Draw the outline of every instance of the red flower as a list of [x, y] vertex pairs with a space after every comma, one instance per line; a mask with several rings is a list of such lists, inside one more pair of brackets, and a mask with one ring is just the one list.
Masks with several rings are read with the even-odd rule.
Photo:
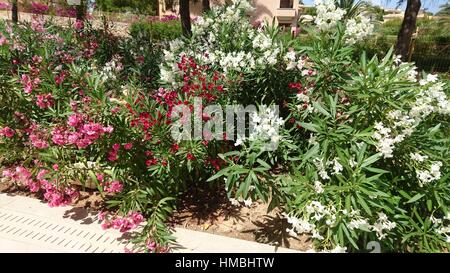
[[175, 143], [175, 144], [172, 145], [171, 149], [172, 153], [176, 153], [179, 149], [179, 145]]
[[186, 155], [187, 160], [191, 161], [195, 160], [195, 156], [193, 154], [189, 153]]

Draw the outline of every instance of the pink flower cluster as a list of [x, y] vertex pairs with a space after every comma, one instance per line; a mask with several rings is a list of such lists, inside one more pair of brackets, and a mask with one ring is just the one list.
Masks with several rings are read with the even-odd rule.
[[2, 46], [8, 44], [8, 41], [6, 37], [2, 35], [4, 34], [0, 33], [0, 46]]
[[118, 152], [120, 148], [120, 144], [116, 143], [112, 146], [112, 150], [108, 153], [108, 160], [112, 162], [116, 161], [118, 158]]
[[83, 21], [77, 19], [74, 23], [74, 29], [78, 30], [82, 30], [84, 28], [84, 24]]
[[54, 207], [65, 206], [69, 204], [80, 195], [79, 194], [75, 189], [71, 188], [60, 189], [56, 187], [51, 183], [46, 180], [42, 180], [40, 181], [44, 190], [45, 190], [44, 197], [48, 202], [49, 207]]
[[35, 88], [41, 83], [41, 81], [38, 77], [32, 80], [30, 76], [26, 74], [23, 74], [21, 77], [21, 82], [24, 88], [25, 89], [23, 89], [26, 94], [30, 94], [33, 90]]
[[46, 5], [38, 2], [32, 2], [31, 5], [31, 9], [32, 13], [40, 14], [44, 14], [49, 10], [49, 6]]
[[102, 225], [102, 229], [107, 229], [111, 228], [119, 230], [121, 232], [126, 232], [139, 226], [139, 224], [143, 222], [144, 218], [141, 213], [137, 212], [129, 212], [126, 217], [114, 216], [113, 215], [112, 219], [108, 219], [107, 214], [106, 212], [101, 212], [98, 216], [99, 221], [104, 221]]
[[109, 126], [105, 127], [100, 124], [92, 122], [86, 121], [87, 117], [81, 114], [76, 113], [68, 117], [67, 123], [70, 127], [74, 127], [76, 131], [72, 131], [70, 128], [60, 127], [55, 128], [51, 133], [52, 135], [52, 140], [56, 145], [63, 146], [68, 144], [77, 146], [79, 148], [85, 148], [93, 143], [103, 135], [106, 133], [113, 133], [113, 127]]
[[53, 97], [51, 93], [47, 93], [49, 94], [40, 94], [36, 96], [36, 104], [39, 108], [44, 109], [52, 106], [54, 102], [53, 99]]
[[45, 32], [45, 19], [40, 17], [33, 16], [32, 18], [31, 25], [31, 29], [36, 32], [43, 33]]
[[29, 130], [29, 138], [33, 147], [40, 149], [44, 149], [49, 147], [49, 145], [47, 141], [47, 135], [45, 131], [39, 128], [36, 124], [32, 124], [28, 130]]
[[11, 138], [15, 135], [15, 131], [9, 127], [5, 126], [7, 127], [5, 127], [1, 129], [0, 130], [0, 136], [5, 136], [3, 137]]
[[58, 188], [53, 184], [47, 180], [45, 178], [49, 171], [44, 169], [40, 170], [37, 175], [35, 180], [33, 178], [31, 172], [23, 166], [19, 166], [13, 171], [8, 169], [3, 171], [3, 176], [8, 177], [15, 181], [23, 184], [27, 186], [31, 192], [37, 192], [43, 189], [44, 193], [44, 197], [48, 202], [48, 206], [53, 207], [64, 206], [69, 204], [80, 195], [75, 189], [69, 187], [63, 188], [65, 189]]
[[9, 3], [1, 2], [0, 3], [0, 10], [10, 9], [9, 8]]
[[119, 181], [116, 180], [109, 183], [104, 183], [104, 191], [108, 192], [109, 193], [117, 193], [122, 191], [123, 189], [123, 184]]

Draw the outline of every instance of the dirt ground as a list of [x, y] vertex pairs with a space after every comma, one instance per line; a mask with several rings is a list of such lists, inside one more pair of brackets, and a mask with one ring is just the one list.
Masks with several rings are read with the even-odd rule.
[[[267, 204], [253, 203], [250, 207], [240, 206], [233, 206], [226, 197], [225, 192], [215, 192], [199, 189], [190, 190], [179, 198], [178, 209], [170, 219], [168, 224], [174, 227], [178, 227], [236, 238], [299, 250], [306, 250], [311, 248], [311, 243], [306, 236], [297, 238], [290, 237], [286, 230], [289, 226], [285, 219], [283, 219], [279, 211], [275, 210], [267, 214]], [[83, 208], [87, 209], [91, 212], [96, 212], [105, 209], [105, 204], [99, 193], [95, 191], [87, 190], [89, 191], [80, 191], [80, 197], [71, 205], [77, 208]], [[17, 195], [40, 199], [44, 198], [41, 193], [32, 193], [26, 190], [25, 187], [19, 187], [10, 182], [4, 182], [0, 184], [0, 192], [12, 195]]]

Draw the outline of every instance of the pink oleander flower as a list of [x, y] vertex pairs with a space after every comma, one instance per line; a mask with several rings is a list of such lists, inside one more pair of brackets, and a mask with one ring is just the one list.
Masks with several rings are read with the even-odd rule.
[[120, 148], [120, 144], [119, 143], [115, 143], [115, 145], [114, 143], [112, 147], [114, 151], [118, 151]]
[[108, 133], [109, 134], [113, 132], [114, 130], [115, 129], [111, 126], [106, 126], [108, 127], [103, 127], [103, 129], [104, 133]]
[[10, 7], [9, 3], [1, 2], [0, 3], [0, 10], [4, 10], [9, 9], [9, 5]]
[[157, 246], [158, 245], [154, 242], [150, 241], [148, 242], [147, 242], [146, 246], [149, 251], [151, 252], [155, 250]]
[[45, 28], [44, 26], [45, 24], [45, 20], [43, 18], [39, 18], [35, 16], [33, 16], [31, 23], [31, 27], [33, 31], [41, 33], [45, 32]]
[[127, 143], [124, 145], [124, 149], [127, 150], [128, 150], [132, 149], [133, 145], [132, 143]]
[[25, 167], [21, 166], [17, 166], [19, 167], [16, 167], [16, 174], [19, 179], [26, 180], [30, 179], [32, 175], [30, 171], [28, 171]]
[[113, 150], [109, 152], [108, 155], [107, 159], [111, 162], [113, 162], [117, 160], [118, 158], [117, 151]]
[[1, 129], [0, 130], [0, 136], [3, 136], [7, 138], [11, 138], [15, 135], [15, 131], [9, 127], [5, 127]]
[[42, 138], [42, 133], [40, 132], [34, 132], [30, 134], [29, 139], [30, 139], [32, 144], [35, 148], [42, 149], [48, 148], [49, 146], [48, 142]]
[[31, 192], [38, 192], [40, 189], [40, 183], [38, 181], [34, 181], [31, 179], [30, 178], [27, 182], [27, 186]]
[[31, 5], [31, 9], [33, 13], [40, 14], [44, 14], [49, 10], [49, 6], [46, 5], [38, 2], [32, 2]]
[[93, 122], [83, 125], [82, 131], [88, 139], [95, 140], [97, 139], [104, 133], [103, 126], [97, 123], [92, 123]]
[[40, 94], [36, 96], [37, 99], [36, 104], [39, 108], [44, 109], [52, 106], [53, 104], [53, 98], [51, 93], [47, 93], [49, 94]]
[[104, 221], [106, 218], [107, 212], [103, 211], [98, 214], [98, 218], [100, 221]]
[[6, 37], [4, 37], [0, 32], [0, 46], [7, 45], [8, 43], [8, 39], [7, 41]]
[[32, 61], [35, 63], [41, 63], [43, 59], [41, 56], [36, 55], [32, 57]]
[[53, 164], [52, 167], [54, 171], [58, 171], [59, 169], [59, 165], [57, 164]]
[[44, 169], [43, 169], [39, 171], [37, 175], [37, 179], [39, 180], [43, 180], [43, 179], [49, 172], [48, 170]]
[[77, 114], [74, 114], [70, 116], [69, 115], [67, 123], [68, 125], [73, 127], [77, 127], [78, 125], [82, 120], [81, 115]]
[[52, 132], [51, 131], [52, 139], [53, 143], [57, 145], [62, 146], [66, 145], [68, 142], [67, 132], [64, 128], [56, 127], [58, 128], [54, 128]]
[[77, 30], [80, 30], [84, 28], [84, 24], [83, 21], [79, 20], [76, 20], [74, 24], [74, 28]]
[[105, 222], [101, 224], [102, 229], [105, 230], [111, 228], [111, 223], [109, 222]]
[[4, 177], [8, 177], [12, 178], [14, 175], [14, 174], [11, 170], [7, 169], [6, 169], [2, 171], [2, 176]]
[[131, 218], [133, 222], [133, 224], [137, 226], [138, 225], [144, 220], [144, 218], [142, 214], [138, 212], [133, 212], [129, 213], [129, 215]]
[[100, 173], [96, 174], [96, 177], [98, 181], [103, 182], [104, 178], [104, 175]]
[[73, 200], [74, 199], [78, 198], [79, 196], [79, 192], [77, 191], [73, 188], [66, 188], [65, 190], [65, 194], [69, 196], [69, 198]]
[[114, 181], [109, 185], [110, 186], [105, 188], [105, 191], [111, 193], [117, 193], [122, 191], [123, 189], [123, 185], [118, 181]]

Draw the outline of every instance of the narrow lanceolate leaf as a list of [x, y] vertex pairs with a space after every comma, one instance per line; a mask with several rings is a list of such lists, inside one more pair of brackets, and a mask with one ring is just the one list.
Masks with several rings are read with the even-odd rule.
[[407, 203], [413, 203], [417, 201], [423, 197], [425, 196], [425, 194], [421, 194], [419, 193], [417, 194], [406, 202]]

